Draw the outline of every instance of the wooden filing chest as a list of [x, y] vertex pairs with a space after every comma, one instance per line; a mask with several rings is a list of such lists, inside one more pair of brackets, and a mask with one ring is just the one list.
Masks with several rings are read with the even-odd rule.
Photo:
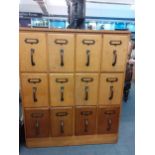
[[45, 29], [37, 29], [21, 28], [20, 31], [19, 49], [20, 53], [20, 78], [22, 99], [26, 137], [26, 146], [31, 147], [64, 146], [67, 145], [96, 144], [103, 143], [116, 143], [118, 139], [119, 124], [123, 90], [124, 82], [125, 70], [130, 33], [126, 31], [104, 31], [82, 30], [67, 30]]

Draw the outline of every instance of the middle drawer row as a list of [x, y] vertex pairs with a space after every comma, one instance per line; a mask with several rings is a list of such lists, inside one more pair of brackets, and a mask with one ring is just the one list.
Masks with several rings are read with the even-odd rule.
[[75, 74], [50, 74], [38, 73], [23, 73], [21, 76], [21, 80], [22, 92], [24, 107], [36, 107], [59, 106], [71, 106], [75, 104], [78, 105], [97, 105], [98, 103], [102, 105], [120, 104], [121, 103], [121, 99], [123, 88], [123, 73], [103, 73], [99, 75], [100, 74], [94, 73], [80, 73], [73, 75]]

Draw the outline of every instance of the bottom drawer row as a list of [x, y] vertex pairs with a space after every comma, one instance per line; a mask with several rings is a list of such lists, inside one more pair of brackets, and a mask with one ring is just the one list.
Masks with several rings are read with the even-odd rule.
[[55, 137], [59, 136], [86, 135], [99, 134], [118, 133], [119, 115], [120, 111], [119, 107], [115, 108], [110, 108], [101, 107], [97, 109], [93, 107], [85, 107], [83, 108], [75, 108], [75, 114], [72, 108], [57, 108], [49, 110], [47, 109], [26, 109], [25, 112], [26, 135], [27, 138], [31, 138], [44, 137], [52, 136]]

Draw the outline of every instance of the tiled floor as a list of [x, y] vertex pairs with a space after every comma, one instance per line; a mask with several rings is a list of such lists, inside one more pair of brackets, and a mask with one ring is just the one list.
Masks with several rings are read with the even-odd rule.
[[120, 133], [119, 140], [117, 144], [111, 144], [91, 145], [76, 146], [64, 147], [59, 147], [41, 148], [35, 148], [29, 149], [23, 146], [21, 147], [20, 151], [20, 155], [134, 155], [135, 149], [135, 140], [134, 142], [135, 136], [135, 91], [134, 82], [130, 91], [129, 98], [127, 102], [128, 103], [123, 103], [122, 116], [121, 115]]

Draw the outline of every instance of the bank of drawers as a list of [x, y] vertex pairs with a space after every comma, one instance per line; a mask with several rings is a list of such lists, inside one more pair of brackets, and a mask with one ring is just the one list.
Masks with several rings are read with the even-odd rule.
[[20, 63], [22, 96], [22, 100], [24, 108], [25, 123], [26, 129], [26, 137], [29, 138], [52, 137], [88, 135], [118, 133], [120, 107], [122, 96], [124, 78], [124, 74], [128, 43], [128, 36], [121, 34], [90, 34], [58, 33], [27, 32], [20, 32]]

